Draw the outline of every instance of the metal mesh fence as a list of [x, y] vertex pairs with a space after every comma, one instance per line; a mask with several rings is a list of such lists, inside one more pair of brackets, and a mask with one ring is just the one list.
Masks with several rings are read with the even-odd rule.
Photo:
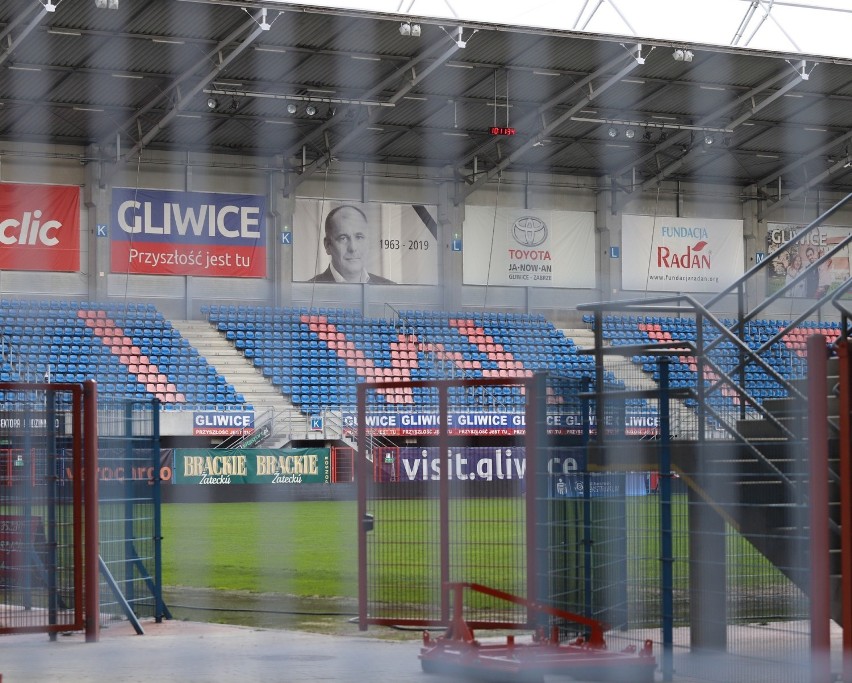
[[0, 414], [0, 633], [15, 631], [56, 631], [82, 628], [83, 609], [82, 538], [82, 450], [74, 435], [80, 429], [81, 387], [18, 389], [5, 386], [2, 391], [3, 410]]
[[162, 600], [160, 541], [160, 461], [157, 405], [151, 401], [113, 402], [101, 401], [98, 411], [99, 453], [99, 548], [101, 560], [101, 618], [103, 622], [132, 616], [162, 618], [165, 610]]
[[[451, 600], [443, 585], [449, 582], [474, 582], [516, 595], [526, 596], [528, 568], [527, 511], [525, 495], [525, 459], [523, 383], [510, 384], [447, 386], [444, 413], [440, 412], [438, 390], [434, 387], [415, 387], [421, 404], [428, 407], [415, 413], [424, 431], [418, 447], [391, 445], [387, 440], [398, 419], [410, 419], [414, 414], [369, 393], [363, 420], [373, 426], [367, 439], [368, 475], [363, 482], [370, 529], [363, 537], [366, 579], [363, 588], [370, 623], [419, 624], [448, 624]], [[483, 594], [466, 595], [465, 614], [471, 625], [525, 624], [528, 620], [526, 608]], [[486, 419], [506, 425], [504, 435], [496, 446], [471, 446], [473, 433], [484, 429], [468, 419], [486, 403], [489, 407]], [[442, 422], [448, 427], [443, 437], [439, 433]]]
[[[365, 588], [372, 623], [447, 623], [450, 606], [441, 582], [475, 582], [608, 623], [607, 647], [618, 650], [653, 640], [664, 680], [680, 675], [711, 681], [802, 681], [810, 676], [807, 509], [804, 441], [791, 440], [760, 449], [708, 429], [700, 441], [696, 408], [669, 384], [668, 365], [657, 376], [658, 383], [643, 387], [642, 366], [633, 363], [620, 367], [608, 358], [601, 395], [591, 381], [550, 378], [538, 397], [520, 394], [542, 408], [533, 424], [527, 414], [523, 433], [507, 433], [491, 447], [471, 446], [459, 429], [414, 448], [384, 443], [377, 429], [368, 433], [369, 475], [366, 480], [370, 531], [364, 535], [368, 582]], [[486, 595], [465, 596], [464, 615], [470, 626], [530, 627], [540, 624], [523, 606], [503, 604]], [[551, 622], [565, 640], [586, 635], [586, 628], [561, 618]], [[365, 415], [376, 426], [390, 414], [375, 397]], [[467, 388], [446, 397], [474, 396], [489, 390]], [[459, 426], [450, 407], [446, 424]], [[441, 424], [426, 414], [426, 424]]]
[[[666, 681], [674, 674], [727, 683], [760, 680], [794, 681], [809, 680], [810, 645], [809, 602], [805, 591], [808, 579], [807, 500], [804, 492], [806, 444], [790, 440], [759, 451], [732, 439], [697, 441], [682, 427], [691, 409], [675, 391], [664, 411], [659, 392], [648, 400], [659, 419], [657, 428], [641, 438], [628, 430], [638, 392], [608, 383], [603, 397], [590, 403], [589, 423], [596, 424], [595, 410], [603, 410], [605, 429], [591, 428], [584, 450], [575, 457], [580, 469], [551, 485], [547, 503], [550, 600], [566, 609], [606, 621], [613, 629], [606, 635], [610, 648], [654, 640]], [[630, 378], [630, 365], [619, 373], [624, 386], [641, 386], [641, 377]], [[669, 391], [667, 368], [656, 376]], [[560, 623], [567, 637], [575, 635], [569, 626]]]

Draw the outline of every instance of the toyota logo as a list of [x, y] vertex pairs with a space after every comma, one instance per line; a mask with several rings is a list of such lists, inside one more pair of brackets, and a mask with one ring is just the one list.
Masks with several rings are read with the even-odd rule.
[[545, 242], [548, 236], [548, 229], [546, 223], [536, 216], [524, 216], [517, 219], [512, 226], [512, 238], [520, 245], [526, 247], [537, 247]]

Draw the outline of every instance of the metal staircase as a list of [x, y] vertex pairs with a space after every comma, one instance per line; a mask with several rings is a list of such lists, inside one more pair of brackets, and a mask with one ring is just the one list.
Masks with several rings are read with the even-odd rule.
[[[596, 331], [601, 329], [604, 313], [694, 316], [697, 334], [691, 353], [696, 355], [699, 379], [692, 393], [695, 399], [698, 430], [695, 440], [672, 442], [672, 463], [697, 496], [709, 504], [804, 592], [808, 592], [810, 532], [808, 517], [808, 401], [827, 400], [829, 445], [830, 549], [832, 595], [840, 593], [840, 482], [837, 464], [838, 399], [808, 396], [806, 377], [791, 380], [781, 376], [770, 362], [774, 347], [818, 309], [833, 304], [842, 310], [838, 297], [852, 286], [852, 280], [837, 290], [804, 305], [796, 317], [760, 344], [748, 343], [746, 333], [774, 303], [852, 241], [852, 235], [841, 241], [779, 290], [749, 309], [746, 294], [762, 287], [770, 259], [757, 264], [727, 288], [704, 303], [686, 294], [583, 305], [579, 309], [595, 312]], [[770, 379], [784, 397], [759, 400], [747, 391], [746, 374], [755, 371]], [[774, 258], [793, 248], [850, 200], [850, 193], [773, 254]], [[721, 361], [723, 345], [737, 350], [734, 363]], [[603, 367], [603, 341], [599, 332], [596, 338], [597, 367]], [[837, 364], [829, 362], [828, 388], [836, 384]], [[841, 624], [840, 600], [833, 600], [831, 617]], [[735, 307], [738, 313], [733, 321], [724, 319], [721, 312]], [[724, 439], [709, 438], [710, 425], [723, 431]]]

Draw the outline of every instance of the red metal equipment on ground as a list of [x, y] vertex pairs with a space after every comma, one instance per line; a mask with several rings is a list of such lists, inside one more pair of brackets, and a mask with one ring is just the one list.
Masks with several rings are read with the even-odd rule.
[[[445, 673], [492, 681], [542, 681], [545, 675], [568, 676], [584, 680], [621, 681], [633, 683], [653, 682], [656, 665], [651, 640], [646, 640], [641, 651], [632, 646], [618, 652], [608, 651], [603, 635], [607, 627], [602, 622], [556, 608], [535, 603], [518, 596], [479, 584], [463, 583], [448, 583], [446, 589], [453, 592], [453, 618], [444, 634], [434, 639], [425, 631], [420, 656], [422, 669], [428, 673]], [[587, 636], [560, 644], [557, 626], [536, 631], [530, 643], [517, 643], [514, 635], [507, 636], [505, 642], [484, 644], [477, 641], [463, 617], [463, 593], [465, 588], [526, 607], [530, 610], [588, 627]]]

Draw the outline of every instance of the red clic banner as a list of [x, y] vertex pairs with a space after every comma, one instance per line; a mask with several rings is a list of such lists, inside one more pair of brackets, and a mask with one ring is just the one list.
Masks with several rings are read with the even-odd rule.
[[39, 185], [0, 183], [0, 270], [76, 272], [80, 270], [80, 189], [74, 186]]

